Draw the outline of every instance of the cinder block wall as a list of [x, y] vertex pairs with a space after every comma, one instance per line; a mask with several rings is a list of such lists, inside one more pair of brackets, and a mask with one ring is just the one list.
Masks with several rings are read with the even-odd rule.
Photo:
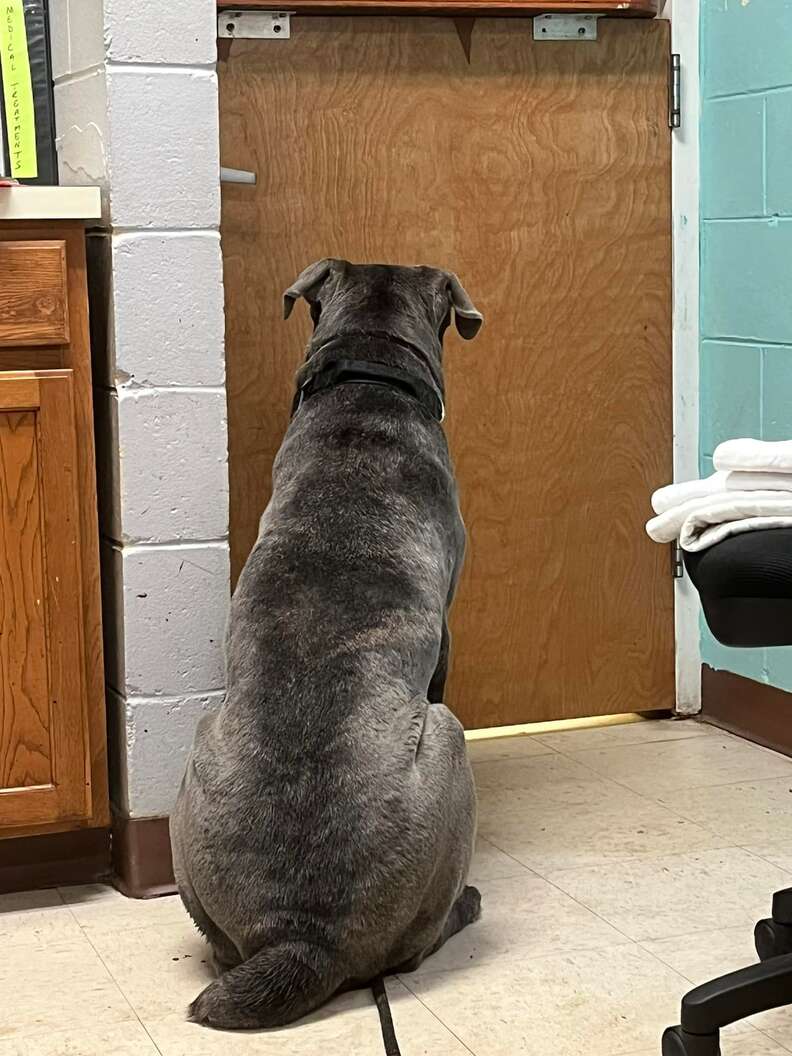
[[223, 689], [222, 642], [229, 598], [227, 441], [224, 375], [222, 267], [219, 237], [219, 149], [216, 62], [216, 10], [214, 0], [174, 0], [154, 8], [143, 0], [51, 0], [57, 129], [62, 183], [99, 184], [104, 190], [104, 228], [89, 238], [93, 307], [92, 332], [99, 471], [108, 708], [113, 802], [119, 812], [135, 818], [169, 814], [198, 717], [220, 703]]
[[[792, 0], [701, 0], [702, 88], [701, 191], [702, 196], [701, 345], [701, 473], [712, 473], [712, 452], [721, 440], [744, 435], [774, 440], [792, 438]], [[731, 650], [720, 646], [704, 633], [703, 662], [787, 689], [792, 689], [792, 650]]]

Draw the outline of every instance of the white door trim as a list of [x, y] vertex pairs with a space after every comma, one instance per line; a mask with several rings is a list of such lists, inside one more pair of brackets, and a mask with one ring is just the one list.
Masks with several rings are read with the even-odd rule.
[[[672, 51], [681, 55], [682, 85], [682, 125], [672, 135], [673, 313], [673, 458], [675, 480], [693, 479], [699, 475], [699, 135], [700, 120], [699, 51], [699, 0], [670, 0], [664, 17], [671, 18]], [[697, 593], [685, 576], [675, 584], [676, 705], [680, 714], [696, 714], [701, 708], [700, 606]]]

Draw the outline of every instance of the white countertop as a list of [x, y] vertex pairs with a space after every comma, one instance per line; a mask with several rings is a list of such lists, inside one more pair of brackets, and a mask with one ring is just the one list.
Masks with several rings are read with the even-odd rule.
[[17, 220], [97, 220], [101, 218], [101, 193], [98, 187], [84, 187], [13, 186], [0, 188], [0, 221]]

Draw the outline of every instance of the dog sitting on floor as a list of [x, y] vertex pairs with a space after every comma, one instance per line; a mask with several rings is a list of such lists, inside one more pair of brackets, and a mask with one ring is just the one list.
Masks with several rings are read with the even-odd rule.
[[220, 712], [200, 722], [171, 823], [175, 873], [183, 903], [210, 945], [219, 975], [192, 1003], [190, 1018], [217, 1028], [259, 1028], [283, 1025], [309, 1013], [342, 989], [368, 984], [387, 973], [411, 971], [480, 913], [480, 893], [465, 884], [476, 834], [475, 792], [461, 725], [442, 702], [449, 650], [447, 615], [462, 566], [465, 540], [453, 471], [443, 430], [442, 340], [452, 317], [463, 338], [474, 338], [483, 320], [455, 275], [435, 268], [358, 265], [327, 259], [309, 266], [285, 293], [285, 317], [301, 296], [308, 301], [315, 329], [298, 380], [293, 417], [273, 466], [273, 495], [233, 597], [227, 643], [227, 694]]

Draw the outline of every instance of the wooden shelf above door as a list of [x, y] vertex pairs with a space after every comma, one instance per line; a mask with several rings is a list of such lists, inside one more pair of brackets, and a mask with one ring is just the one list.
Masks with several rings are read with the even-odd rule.
[[596, 14], [627, 17], [655, 17], [659, 12], [662, 0], [291, 0], [285, 5], [257, 0], [218, 0], [218, 10], [279, 10], [284, 9], [300, 13], [391, 13], [407, 12], [415, 14], [507, 14], [530, 16], [547, 13], [563, 13]]

